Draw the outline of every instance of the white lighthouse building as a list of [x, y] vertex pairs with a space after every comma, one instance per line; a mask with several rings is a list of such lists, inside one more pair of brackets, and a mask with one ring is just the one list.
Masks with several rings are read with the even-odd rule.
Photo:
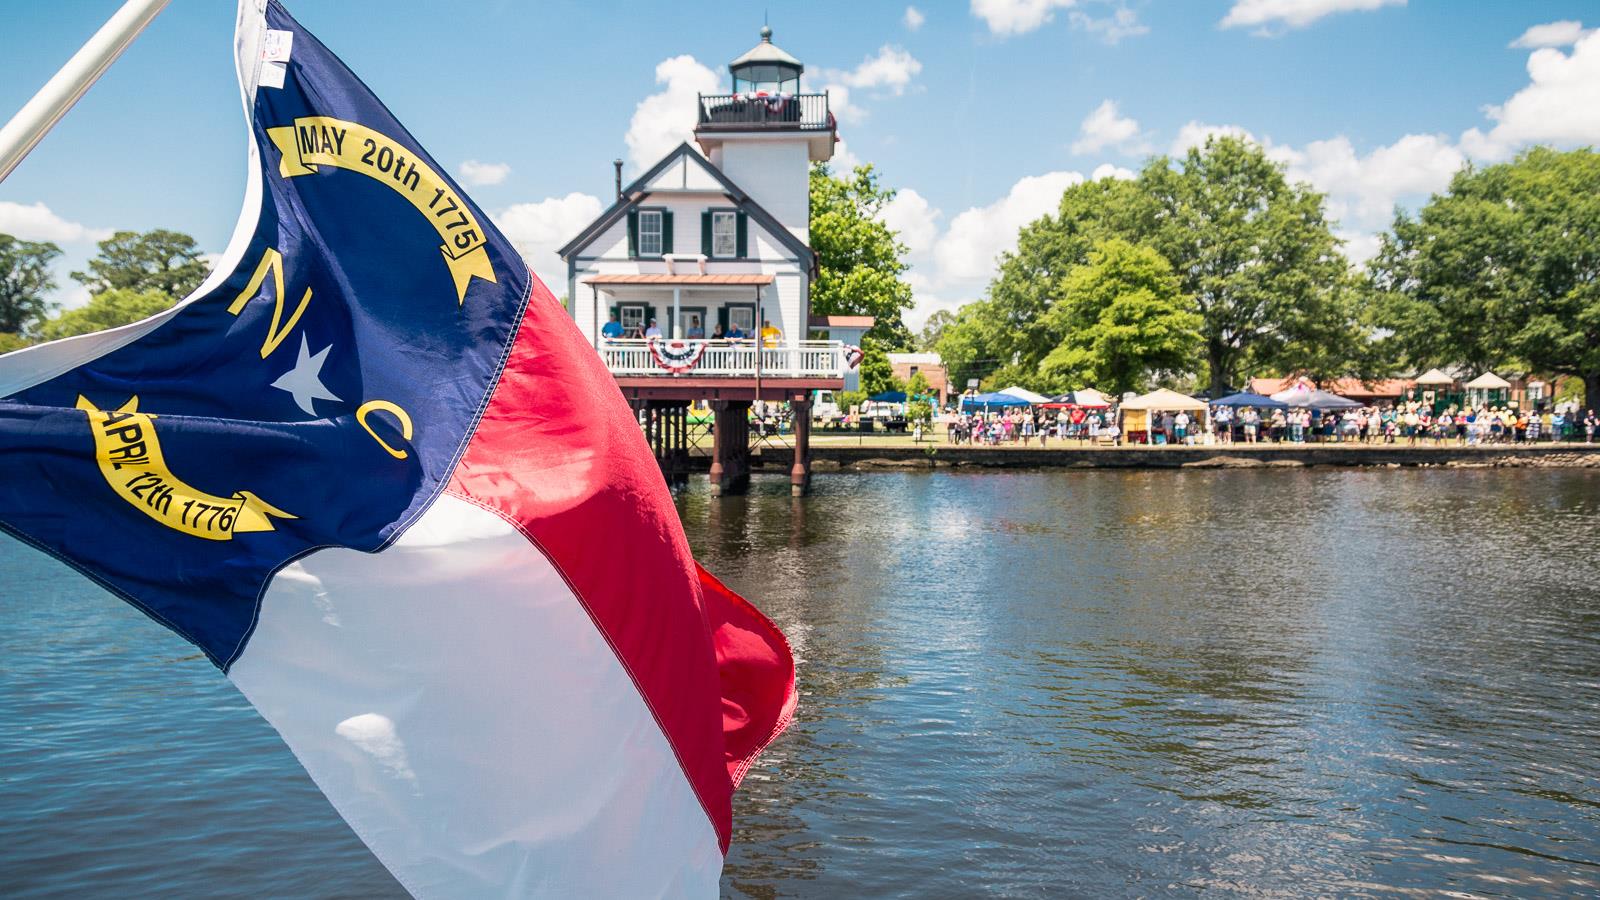
[[[567, 295], [573, 320], [602, 356], [624, 394], [638, 409], [662, 411], [668, 419], [657, 453], [669, 470], [674, 416], [691, 401], [706, 400], [719, 410], [713, 484], [728, 487], [727, 467], [742, 468], [735, 440], [750, 401], [785, 401], [795, 404], [795, 422], [808, 421], [811, 391], [844, 388], [850, 349], [872, 323], [868, 317], [810, 317], [809, 290], [817, 268], [809, 242], [809, 169], [813, 162], [831, 160], [838, 135], [826, 94], [802, 91], [803, 63], [771, 42], [771, 28], [762, 28], [760, 43], [729, 64], [730, 92], [700, 96], [693, 138], [700, 151], [685, 142], [620, 190], [614, 204], [558, 251], [568, 267]], [[796, 477], [805, 461], [797, 433]]]

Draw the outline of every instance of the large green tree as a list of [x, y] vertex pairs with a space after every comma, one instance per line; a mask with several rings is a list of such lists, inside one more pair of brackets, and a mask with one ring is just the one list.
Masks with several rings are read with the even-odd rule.
[[858, 166], [848, 175], [835, 176], [826, 164], [816, 164], [810, 172], [810, 244], [817, 257], [818, 273], [810, 288], [810, 311], [819, 315], [871, 315], [877, 321], [868, 335], [868, 343], [882, 350], [910, 349], [913, 337], [902, 321], [902, 312], [913, 304], [912, 288], [902, 277], [908, 267], [903, 261], [906, 248], [881, 218], [884, 208], [896, 192], [881, 186], [871, 164]]
[[1142, 389], [1152, 375], [1163, 372], [1176, 373], [1193, 364], [1200, 339], [1201, 318], [1190, 307], [1168, 262], [1157, 251], [1114, 238], [1097, 245], [1089, 254], [1088, 263], [1077, 267], [1064, 279], [1062, 297], [1048, 312], [1052, 330], [1064, 335], [1062, 342], [1041, 361], [1040, 370], [1056, 387], [1082, 387], [1090, 385], [1118, 394]]
[[111, 289], [94, 295], [86, 305], [65, 311], [44, 323], [40, 329], [40, 337], [45, 340], [52, 340], [104, 330], [139, 321], [171, 307], [176, 302], [172, 297], [159, 291], [136, 292], [123, 289]]
[[1459, 364], [1478, 371], [1511, 364], [1583, 379], [1587, 405], [1600, 405], [1600, 155], [1591, 149], [1564, 152], [1535, 147], [1508, 163], [1458, 172], [1446, 193], [1434, 197], [1415, 215], [1400, 214], [1371, 268], [1376, 286], [1385, 292], [1382, 324], [1393, 332], [1393, 341], [1413, 366]]
[[50, 263], [62, 253], [54, 243], [22, 241], [8, 234], [0, 234], [0, 333], [23, 335], [32, 333], [49, 314], [51, 307], [45, 296], [56, 287], [50, 271]]
[[1235, 136], [1209, 138], [1203, 147], [1190, 148], [1177, 168], [1163, 157], [1148, 163], [1138, 178], [1140, 191], [1152, 205], [1135, 222], [1136, 235], [1160, 252], [1172, 265], [1184, 294], [1192, 298], [1202, 319], [1202, 350], [1212, 393], [1216, 394], [1237, 383], [1247, 367], [1286, 368], [1296, 346], [1326, 337], [1329, 319], [1339, 317], [1338, 290], [1349, 269], [1324, 212], [1324, 197], [1303, 184], [1289, 184], [1283, 165], [1271, 161], [1259, 145]]
[[98, 244], [99, 254], [88, 262], [88, 272], [71, 272], [71, 277], [86, 286], [93, 295], [118, 288], [139, 293], [155, 290], [174, 298], [184, 298], [205, 279], [208, 269], [192, 236], [157, 228], [148, 232], [119, 231]]

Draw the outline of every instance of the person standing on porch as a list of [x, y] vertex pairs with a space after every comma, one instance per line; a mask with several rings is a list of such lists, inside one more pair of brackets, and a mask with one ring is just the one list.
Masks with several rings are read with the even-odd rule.
[[616, 313], [611, 313], [608, 322], [602, 326], [601, 332], [603, 337], [608, 341], [620, 339], [623, 335], [623, 329], [619, 321]]
[[687, 331], [686, 337], [690, 339], [705, 339], [705, 332], [700, 315], [691, 315]]
[[663, 337], [662, 332], [658, 325], [656, 320], [652, 318], [649, 321], [648, 326], [644, 333], [645, 339], [658, 339]]
[[760, 334], [761, 342], [764, 347], [770, 348], [778, 346], [783, 336], [781, 330], [771, 324], [770, 321], [764, 319]]

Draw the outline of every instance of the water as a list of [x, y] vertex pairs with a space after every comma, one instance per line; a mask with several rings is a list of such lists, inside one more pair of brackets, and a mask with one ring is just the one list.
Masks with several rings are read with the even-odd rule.
[[[750, 775], [736, 803], [735, 837], [723, 883], [728, 896], [1117, 896], [1182, 894], [1560, 896], [1600, 892], [1600, 471], [1569, 470], [1306, 471], [822, 475], [812, 498], [791, 501], [785, 480], [757, 480], [751, 497], [711, 500], [699, 486], [679, 498], [691, 542], [706, 565], [752, 597], [787, 630], [801, 659], [801, 717]], [[338, 819], [271, 732], [188, 646], [12, 543], [0, 546], [0, 888], [3, 895], [391, 897], [400, 891]]]

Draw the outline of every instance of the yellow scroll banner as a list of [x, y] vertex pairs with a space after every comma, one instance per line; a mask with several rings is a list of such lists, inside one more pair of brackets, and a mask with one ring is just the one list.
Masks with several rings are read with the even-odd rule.
[[180, 480], [167, 468], [153, 424], [155, 416], [137, 412], [137, 395], [114, 412], [101, 411], [80, 394], [75, 407], [87, 413], [93, 434], [98, 465], [108, 484], [122, 499], [169, 528], [208, 540], [229, 541], [234, 534], [275, 530], [270, 517], [293, 519], [297, 517], [276, 508], [247, 491], [235, 491], [230, 499], [204, 493]]
[[321, 164], [366, 174], [400, 193], [432, 224], [443, 242], [441, 249], [454, 281], [461, 304], [471, 278], [476, 277], [495, 283], [496, 278], [485, 247], [484, 230], [458, 194], [439, 175], [400, 144], [363, 125], [330, 117], [315, 116], [296, 118], [292, 125], [266, 129], [268, 135], [281, 153], [280, 176], [287, 178], [314, 173]]

